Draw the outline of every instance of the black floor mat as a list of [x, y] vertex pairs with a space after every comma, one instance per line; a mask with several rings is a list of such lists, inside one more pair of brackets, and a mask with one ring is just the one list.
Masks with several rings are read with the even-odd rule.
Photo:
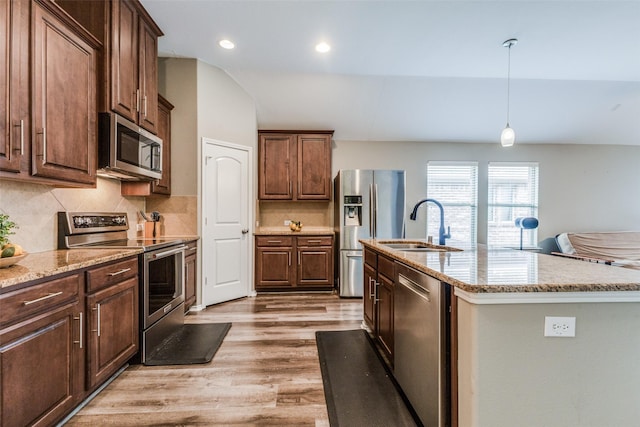
[[223, 340], [231, 326], [231, 323], [221, 323], [217, 324], [184, 324], [179, 331], [175, 333], [168, 339], [152, 354], [147, 358], [145, 364], [154, 366], [167, 365], [178, 365], [201, 364], [210, 362]]
[[397, 427], [418, 425], [397, 389], [394, 381], [374, 348], [370, 338], [364, 330], [353, 330], [349, 331], [316, 331], [316, 338], [330, 423], [331, 427], [353, 427], [364, 426]]

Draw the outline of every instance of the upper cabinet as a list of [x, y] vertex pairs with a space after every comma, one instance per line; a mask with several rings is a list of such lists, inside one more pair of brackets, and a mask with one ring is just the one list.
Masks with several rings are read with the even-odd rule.
[[160, 95], [158, 95], [158, 136], [163, 140], [162, 153], [162, 178], [151, 183], [151, 193], [169, 195], [171, 194], [171, 111], [174, 107], [170, 102]]
[[112, 110], [127, 118], [147, 130], [155, 134], [158, 126], [157, 53], [157, 40], [163, 33], [137, 0], [90, 1], [80, 0], [57, 0], [59, 4], [102, 42], [104, 46], [102, 58], [101, 77], [103, 84], [100, 95], [100, 111]]
[[259, 130], [259, 200], [306, 200], [327, 201], [331, 199], [331, 143], [333, 131], [273, 131]]
[[56, 3], [46, 0], [29, 1], [21, 0], [0, 3], [0, 30], [3, 34], [0, 65], [6, 78], [0, 83], [0, 93], [3, 97], [3, 107], [0, 113], [0, 131], [2, 138], [0, 145], [0, 177], [67, 186], [94, 186], [96, 181], [97, 125], [97, 65], [100, 43], [59, 8]]

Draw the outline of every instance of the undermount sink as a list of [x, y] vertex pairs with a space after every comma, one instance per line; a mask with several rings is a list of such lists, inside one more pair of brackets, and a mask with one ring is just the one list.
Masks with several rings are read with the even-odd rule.
[[461, 251], [461, 249], [443, 246], [420, 242], [380, 242], [382, 245], [394, 250], [406, 252], [440, 252], [457, 251]]

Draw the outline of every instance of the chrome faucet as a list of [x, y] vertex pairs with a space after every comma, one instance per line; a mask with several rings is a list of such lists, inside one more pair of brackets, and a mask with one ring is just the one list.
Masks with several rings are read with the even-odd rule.
[[445, 245], [445, 239], [451, 238], [450, 231], [450, 227], [447, 227], [447, 232], [445, 235], [444, 216], [444, 210], [442, 204], [438, 201], [434, 199], [427, 198], [420, 201], [415, 205], [411, 214], [410, 215], [410, 219], [415, 221], [417, 217], [417, 211], [420, 205], [427, 202], [431, 202], [438, 206], [440, 210], [440, 216], [439, 239], [439, 245]]

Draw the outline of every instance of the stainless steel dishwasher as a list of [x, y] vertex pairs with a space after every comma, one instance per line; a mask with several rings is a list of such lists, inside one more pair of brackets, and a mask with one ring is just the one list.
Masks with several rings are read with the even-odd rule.
[[449, 347], [448, 320], [449, 294], [443, 283], [425, 274], [398, 263], [394, 299], [394, 375], [424, 426], [444, 427], [450, 425], [449, 372]]

